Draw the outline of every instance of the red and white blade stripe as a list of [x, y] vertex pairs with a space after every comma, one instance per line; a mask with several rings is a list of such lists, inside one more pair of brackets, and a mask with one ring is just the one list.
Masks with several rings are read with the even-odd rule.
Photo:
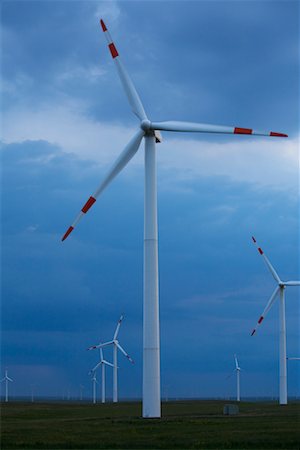
[[110, 34], [103, 20], [101, 18], [100, 23], [100, 24], [107, 40], [109, 49], [112, 57], [113, 59], [119, 56], [118, 52]]
[[92, 346], [88, 348], [87, 349], [87, 350], [91, 350], [96, 349], [99, 347], [97, 346]]
[[265, 262], [265, 263], [272, 275], [276, 282], [280, 284], [282, 283], [279, 276], [274, 268], [267, 257], [264, 253], [261, 247], [259, 247], [255, 238], [255, 237], [252, 236], [252, 239], [257, 248], [258, 251], [263, 258]]
[[256, 327], [253, 330], [251, 334], [252, 337], [255, 333], [258, 327], [262, 322], [266, 316], [268, 312], [271, 308], [273, 304], [280, 289], [280, 288], [278, 285], [272, 294], [263, 312], [258, 320]]
[[92, 196], [91, 195], [83, 207], [73, 223], [68, 229], [62, 238], [62, 241], [64, 241], [74, 229], [75, 227], [84, 215], [85, 214], [86, 214], [91, 207], [96, 201], [96, 200], [97, 199]]
[[234, 134], [239, 134], [258, 135], [266, 136], [281, 137], [288, 137], [288, 135], [283, 133], [273, 132], [272, 131], [268, 133], [260, 131], [256, 131], [252, 129], [247, 128], [235, 127], [233, 131]]
[[287, 137], [287, 135], [282, 133], [278, 133], [261, 131], [255, 130], [248, 128], [235, 127], [231, 126], [226, 126], [210, 124], [198, 123], [179, 121], [167, 121], [163, 122], [150, 122], [150, 130], [172, 131], [179, 132], [197, 132], [210, 133], [233, 134], [255, 135], [264, 136], [270, 136]]
[[[261, 316], [258, 321], [258, 325], [256, 326], [260, 325], [264, 318], [265, 317]], [[257, 329], [257, 328], [258, 327], [254, 328], [251, 334], [252, 337], [255, 333]]]
[[116, 64], [116, 65], [120, 79], [131, 106], [132, 110], [137, 117], [141, 120], [147, 119], [147, 117], [143, 105], [139, 96], [125, 68], [120, 60], [118, 51], [108, 30], [103, 20], [101, 18], [100, 24], [107, 40], [110, 53]]
[[144, 131], [140, 129], [133, 137], [116, 160], [107, 174], [92, 196], [90, 196], [78, 215], [75, 220], [63, 236], [62, 241], [66, 239], [73, 230], [78, 223], [82, 218], [89, 210], [96, 201], [98, 197], [109, 184], [111, 182], [133, 157], [137, 151], [144, 135]]

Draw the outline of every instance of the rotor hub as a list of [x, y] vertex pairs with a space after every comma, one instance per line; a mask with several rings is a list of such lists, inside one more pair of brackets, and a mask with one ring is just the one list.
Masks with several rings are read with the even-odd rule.
[[151, 122], [147, 119], [143, 119], [145, 120], [142, 120], [140, 125], [141, 129], [145, 131], [145, 132], [149, 131], [151, 127]]

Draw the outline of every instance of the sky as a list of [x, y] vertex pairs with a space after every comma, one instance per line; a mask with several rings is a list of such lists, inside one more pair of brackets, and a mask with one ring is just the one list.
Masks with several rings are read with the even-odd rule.
[[[79, 398], [80, 383], [85, 386], [84, 395], [90, 398], [92, 391], [88, 371], [98, 362], [98, 353], [85, 351], [90, 345], [111, 339], [120, 314], [125, 314], [119, 336], [121, 344], [135, 361], [133, 366], [120, 354], [119, 361], [119, 394], [121, 398], [140, 398], [142, 390], [143, 194], [143, 146], [123, 171], [105, 191], [93, 208], [64, 243], [61, 237], [116, 158], [134, 134], [138, 125], [125, 96], [98, 21], [103, 18], [112, 35], [121, 57], [140, 95], [150, 120], [181, 120], [288, 133], [288, 139], [248, 136], [162, 132], [163, 142], [157, 146], [161, 368], [162, 397], [234, 397], [235, 390], [234, 357], [236, 352], [241, 368], [241, 397], [278, 396], [278, 365], [279, 329], [277, 300], [255, 337], [250, 335], [274, 288], [274, 281], [250, 238], [253, 234], [283, 279], [299, 279], [299, 3], [295, 1], [118, 1], [3, 1], [1, 12], [1, 111], [1, 149], [2, 169], [1, 234], [2, 238], [1, 301], [1, 374], [6, 366], [13, 381], [10, 391], [13, 396], [29, 396], [33, 385], [36, 396]], [[300, 356], [299, 333], [299, 288], [286, 289], [287, 356]], [[288, 361], [288, 394], [299, 396], [299, 361]], [[111, 373], [107, 373], [107, 397], [112, 396]], [[104, 356], [111, 362], [113, 352], [107, 351]]]

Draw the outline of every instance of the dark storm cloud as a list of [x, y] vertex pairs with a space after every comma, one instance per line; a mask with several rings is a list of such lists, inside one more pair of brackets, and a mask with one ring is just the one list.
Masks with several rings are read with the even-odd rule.
[[[99, 179], [101, 171], [93, 162], [83, 161], [74, 156], [65, 154], [57, 147], [45, 142], [26, 142], [8, 146], [3, 149], [3, 180], [5, 185], [3, 208], [3, 277], [2, 296], [4, 358], [11, 364], [17, 361], [29, 364], [62, 364], [65, 357], [70, 371], [74, 365], [79, 365], [81, 375], [96, 358], [87, 356], [84, 349], [93, 342], [111, 338], [118, 316], [123, 312], [127, 315], [122, 332], [128, 351], [134, 354], [137, 364], [141, 364], [142, 322], [142, 238], [143, 194], [142, 177], [125, 181], [121, 179], [112, 185], [68, 241], [61, 243], [60, 236], [80, 206], [79, 198]], [[187, 367], [203, 370], [203, 361], [193, 362], [195, 352], [202, 354], [211, 370], [217, 372], [230, 358], [231, 353], [238, 351], [251, 360], [251, 355], [258, 341], [250, 341], [249, 333], [273, 289], [272, 281], [250, 240], [251, 232], [258, 230], [263, 242], [280, 274], [284, 271], [291, 277], [297, 277], [297, 227], [291, 211], [296, 211], [294, 199], [290, 195], [269, 190], [256, 190], [252, 186], [218, 177], [208, 177], [195, 181], [179, 182], [183, 190], [159, 189], [160, 272], [162, 351], [166, 373], [177, 367], [177, 353], [181, 353]], [[271, 356], [277, 357], [270, 350], [274, 341], [267, 343], [267, 332], [276, 337], [273, 329], [278, 315], [273, 311], [259, 342]], [[292, 320], [296, 291], [289, 293], [288, 319], [294, 327]], [[296, 352], [297, 339], [291, 331], [290, 350]], [[278, 202], [282, 205], [281, 212], [282, 220], [277, 220]], [[290, 232], [287, 237], [285, 231], [286, 221], [290, 221]], [[222, 353], [217, 364], [211, 354]], [[159, 171], [159, 185], [167, 173]], [[276, 229], [270, 230], [271, 221], [277, 221]], [[260, 211], [254, 220], [252, 210]], [[125, 377], [132, 376], [127, 369]]]

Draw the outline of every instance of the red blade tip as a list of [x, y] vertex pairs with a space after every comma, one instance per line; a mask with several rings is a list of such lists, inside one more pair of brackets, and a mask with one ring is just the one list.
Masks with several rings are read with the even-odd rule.
[[74, 227], [70, 226], [64, 235], [62, 239], [63, 242], [69, 235], [72, 231], [73, 231]]
[[261, 255], [263, 255], [263, 252], [261, 248], [259, 246], [258, 250]]
[[101, 19], [100, 18], [100, 22], [103, 32], [107, 31], [107, 28], [103, 20]]
[[258, 321], [259, 325], [263, 320], [264, 318], [265, 317], [261, 316]]
[[270, 131], [270, 136], [279, 137], [288, 137], [288, 135], [283, 133], [271, 132]]

